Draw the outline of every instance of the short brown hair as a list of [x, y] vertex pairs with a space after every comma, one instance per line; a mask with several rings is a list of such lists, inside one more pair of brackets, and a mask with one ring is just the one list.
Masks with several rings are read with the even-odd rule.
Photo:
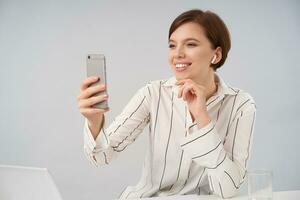
[[214, 70], [215, 71], [219, 68], [224, 64], [231, 46], [230, 34], [225, 24], [221, 18], [216, 14], [210, 11], [203, 11], [198, 9], [194, 9], [185, 12], [179, 15], [172, 23], [169, 30], [169, 40], [171, 35], [179, 26], [189, 22], [193, 22], [199, 24], [202, 28], [203, 26], [206, 36], [211, 43], [213, 48], [221, 47], [222, 51], [222, 58], [219, 62], [215, 64], [211, 64], [211, 66]]

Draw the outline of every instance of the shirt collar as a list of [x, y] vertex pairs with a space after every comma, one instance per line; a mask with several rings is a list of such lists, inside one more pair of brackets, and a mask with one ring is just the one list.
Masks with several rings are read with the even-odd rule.
[[[224, 95], [236, 95], [238, 91], [227, 85], [223, 79], [216, 73], [215, 74], [215, 78], [217, 81], [218, 85], [218, 89], [216, 94], [219, 95], [223, 94]], [[175, 84], [177, 81], [175, 76], [172, 76], [164, 82], [162, 84], [163, 86], [168, 87], [173, 87], [177, 86]]]

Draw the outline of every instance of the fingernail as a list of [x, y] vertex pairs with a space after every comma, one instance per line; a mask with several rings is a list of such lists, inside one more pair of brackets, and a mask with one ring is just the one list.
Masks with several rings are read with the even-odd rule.
[[100, 78], [98, 77], [93, 77], [94, 80], [98, 80]]

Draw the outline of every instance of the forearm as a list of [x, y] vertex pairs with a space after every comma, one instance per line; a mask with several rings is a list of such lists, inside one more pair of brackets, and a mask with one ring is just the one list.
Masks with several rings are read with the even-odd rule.
[[246, 169], [238, 164], [234, 162], [226, 155], [225, 155], [222, 160], [220, 156], [220, 159], [218, 162], [217, 167], [213, 167], [207, 168], [208, 178], [211, 190], [216, 194], [222, 197], [223, 198], [227, 198], [235, 196], [244, 180], [244, 176], [246, 172]]
[[225, 198], [234, 196], [242, 183], [246, 174], [247, 162], [250, 156], [250, 152], [252, 141], [252, 135], [255, 117], [255, 110], [244, 110], [244, 113], [234, 119], [228, 130], [228, 135], [222, 140], [214, 123], [210, 122], [207, 126], [200, 128], [193, 127], [190, 131], [190, 134], [181, 142], [181, 146], [186, 154], [190, 156], [196, 163], [206, 168], [207, 170], [210, 187], [213, 192]]
[[119, 153], [123, 151], [126, 147], [134, 141], [137, 136], [141, 133], [144, 128], [148, 123], [150, 119], [149, 106], [149, 97], [146, 99], [145, 93], [148, 94], [148, 90], [146, 86], [144, 89], [139, 91], [129, 102], [125, 107], [121, 113], [117, 116], [109, 126], [107, 126], [107, 122], [104, 116], [99, 117], [100, 115], [92, 119], [86, 119], [84, 129], [84, 147], [87, 158], [91, 161], [93, 165], [97, 166], [105, 164], [109, 164], [112, 160], [116, 158]]
[[[214, 124], [210, 123], [208, 125], [198, 130], [198, 134], [191, 134], [182, 141], [181, 145], [187, 157], [189, 157], [197, 164], [204, 167], [208, 173], [208, 178], [210, 186], [211, 191], [220, 196], [224, 198], [230, 197], [235, 195], [238, 187], [239, 187], [242, 181], [242, 177], [241, 172], [244, 172], [244, 168], [239, 166], [231, 160], [227, 155], [228, 154], [224, 148], [222, 141], [217, 132]], [[231, 177], [234, 181], [234, 185], [232, 182]], [[226, 174], [228, 172], [229, 176]]]

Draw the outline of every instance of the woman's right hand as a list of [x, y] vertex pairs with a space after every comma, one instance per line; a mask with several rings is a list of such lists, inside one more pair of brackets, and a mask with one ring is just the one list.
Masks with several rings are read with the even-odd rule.
[[92, 84], [98, 81], [100, 77], [87, 77], [80, 85], [80, 87], [81, 91], [77, 98], [78, 106], [79, 109], [81, 114], [88, 120], [90, 128], [91, 129], [98, 127], [99, 131], [100, 131], [102, 124], [103, 118], [103, 114], [108, 111], [109, 111], [109, 108], [104, 109], [94, 108], [91, 106], [93, 105], [106, 100], [109, 98], [105, 94], [97, 96], [92, 96], [94, 95], [101, 92], [106, 91], [106, 87], [105, 85], [89, 86]]

